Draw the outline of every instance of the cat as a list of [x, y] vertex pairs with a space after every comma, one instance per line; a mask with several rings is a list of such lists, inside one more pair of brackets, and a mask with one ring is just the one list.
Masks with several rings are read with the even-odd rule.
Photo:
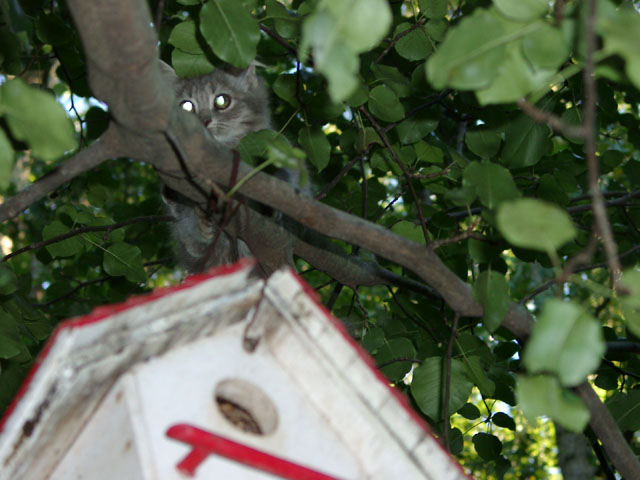
[[[254, 64], [243, 70], [232, 68], [219, 68], [209, 74], [193, 78], [179, 78], [169, 65], [160, 60], [160, 67], [163, 74], [172, 84], [179, 104], [183, 109], [196, 115], [216, 140], [228, 149], [235, 149], [242, 138], [249, 133], [270, 127], [269, 97], [266, 88], [256, 72]], [[175, 220], [172, 225], [172, 235], [176, 245], [178, 263], [191, 273], [207, 270], [214, 266], [235, 262], [241, 257], [252, 256], [249, 248], [242, 240], [233, 238], [219, 228], [199, 206], [177, 192], [165, 186], [163, 190], [163, 200]]]

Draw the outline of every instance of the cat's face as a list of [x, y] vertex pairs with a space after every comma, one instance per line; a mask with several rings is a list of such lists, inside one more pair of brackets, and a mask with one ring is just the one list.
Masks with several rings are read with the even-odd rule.
[[253, 65], [245, 70], [232, 73], [219, 69], [210, 74], [199, 77], [187, 79], [173, 78], [176, 95], [180, 105], [183, 109], [196, 115], [219, 142], [230, 148], [235, 148], [243, 137], [250, 132], [270, 127], [268, 97], [266, 90], [257, 76]]

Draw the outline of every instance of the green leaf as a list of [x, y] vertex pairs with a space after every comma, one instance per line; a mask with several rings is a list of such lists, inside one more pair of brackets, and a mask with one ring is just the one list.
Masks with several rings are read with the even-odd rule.
[[497, 216], [497, 226], [504, 237], [513, 245], [545, 252], [552, 252], [558, 250], [561, 246], [575, 238], [577, 232], [568, 213], [554, 204], [531, 198], [524, 198], [504, 203], [500, 206]]
[[299, 19], [291, 16], [287, 11], [286, 7], [279, 2], [272, 0], [266, 0], [266, 16], [274, 20], [275, 28], [278, 34], [285, 38], [295, 38], [299, 32]]
[[491, 418], [493, 423], [494, 424], [500, 427], [509, 429], [510, 430], [515, 431], [516, 427], [515, 422], [512, 417], [502, 412], [498, 412], [493, 414]]
[[314, 55], [315, 68], [327, 78], [329, 85], [329, 94], [334, 102], [340, 102], [348, 98], [356, 89], [359, 83], [357, 76], [359, 61], [357, 54], [341, 37], [338, 20], [326, 12], [320, 11], [307, 18], [303, 23], [301, 51], [304, 55], [310, 48]]
[[73, 32], [65, 22], [58, 15], [47, 15], [45, 14], [38, 17], [35, 23], [36, 34], [39, 40], [43, 43], [58, 46], [73, 41]]
[[466, 368], [467, 376], [479, 389], [483, 396], [488, 397], [492, 397], [495, 391], [495, 382], [489, 379], [483, 368], [481, 358], [477, 356], [470, 356], [463, 359]]
[[360, 130], [359, 129], [356, 139], [355, 146], [358, 151], [363, 151], [371, 144], [384, 145], [382, 141], [376, 131], [371, 127], [366, 127]]
[[409, 79], [402, 74], [396, 67], [386, 66], [387, 65], [378, 65], [380, 64], [372, 66], [371, 70], [375, 77], [377, 79], [383, 82], [395, 92], [397, 96], [401, 98], [409, 95], [411, 90]]
[[472, 152], [480, 157], [488, 159], [496, 155], [500, 147], [502, 141], [498, 133], [495, 129], [489, 129], [481, 127], [480, 128], [469, 130], [465, 133], [465, 143]]
[[480, 274], [473, 287], [473, 298], [483, 306], [484, 313], [483, 320], [488, 330], [492, 333], [502, 323], [509, 308], [510, 300], [508, 293], [508, 286], [504, 274], [490, 271], [485, 271]]
[[636, 87], [640, 89], [640, 53], [636, 47], [640, 41], [640, 14], [630, 5], [625, 5], [617, 10], [610, 2], [598, 2], [597, 29], [604, 41], [604, 53], [620, 55], [626, 62], [626, 74]]
[[448, 9], [448, 0], [419, 0], [419, 4], [420, 10], [427, 18], [440, 18], [444, 17], [447, 13]]
[[629, 292], [626, 295], [620, 294], [618, 300], [628, 329], [636, 336], [640, 336], [640, 272], [634, 269], [625, 270], [620, 281], [621, 286]]
[[202, 49], [197, 40], [196, 34], [197, 26], [193, 20], [187, 20], [177, 24], [172, 30], [168, 40], [168, 43], [188, 54], [197, 55], [205, 54]]
[[14, 151], [4, 131], [0, 128], [0, 189], [4, 189], [8, 187], [11, 179], [11, 175], [14, 165]]
[[[576, 107], [572, 107], [567, 109], [562, 112], [561, 118], [564, 123], [575, 127], [579, 126], [583, 123], [584, 117], [583, 113], [581, 108]], [[564, 134], [565, 138], [571, 142], [580, 145], [584, 143], [584, 138], [580, 136], [571, 136]]]
[[18, 281], [16, 276], [13, 270], [5, 265], [0, 265], [0, 295], [9, 295], [15, 292], [18, 288]]
[[[394, 47], [397, 53], [404, 58], [413, 61], [423, 60], [429, 56], [435, 50], [432, 43], [423, 26], [416, 28], [412, 31], [399, 39], [396, 43]], [[394, 37], [408, 30], [413, 26], [410, 23], [404, 22], [397, 26], [394, 32]]]
[[420, 141], [414, 145], [414, 148], [418, 161], [423, 162], [434, 164], [442, 164], [444, 159], [444, 153], [439, 147], [435, 146], [423, 141]]
[[502, 63], [498, 66], [496, 79], [487, 87], [476, 91], [477, 100], [483, 105], [510, 102], [515, 102], [531, 92], [547, 86], [555, 71], [547, 69], [534, 70], [524, 57], [518, 43], [511, 41], [506, 47]]
[[518, 376], [518, 381], [516, 393], [519, 405], [526, 417], [533, 422], [539, 416], [548, 415], [566, 429], [575, 432], [582, 432], [588, 423], [590, 416], [589, 411], [578, 397], [570, 391], [562, 389], [556, 377], [538, 375], [532, 377]]
[[335, 18], [340, 20], [339, 31], [341, 36], [352, 49], [357, 53], [365, 52], [377, 46], [387, 33], [392, 22], [392, 14], [388, 2], [384, 0], [325, 0], [320, 4]]
[[395, 122], [401, 120], [404, 116], [404, 109], [400, 103], [398, 98], [394, 91], [385, 85], [379, 85], [370, 91], [368, 105], [372, 114], [382, 120], [390, 122]]
[[178, 4], [187, 5], [187, 6], [198, 5], [203, 1], [201, 0], [176, 0]]
[[257, 45], [260, 39], [260, 31], [257, 22], [243, 6], [241, 2], [234, 0], [209, 0], [202, 8], [200, 12], [200, 31], [215, 54], [224, 61], [240, 68], [246, 68], [255, 58]]
[[[282, 137], [277, 137], [267, 145], [267, 159], [275, 166], [279, 168], [287, 168], [300, 170], [301, 173], [306, 171], [303, 167], [303, 163], [306, 156], [305, 152], [297, 148], [293, 147]], [[301, 185], [305, 183], [306, 179], [301, 179]]]
[[7, 359], [15, 357], [21, 353], [25, 348], [25, 347], [20, 338], [19, 327], [14, 317], [0, 310], [0, 359]]
[[308, 160], [315, 166], [318, 172], [322, 171], [327, 166], [329, 162], [331, 150], [331, 146], [325, 134], [319, 130], [313, 130], [309, 127], [304, 127], [299, 131], [298, 138], [298, 142], [306, 152]]
[[549, 10], [549, 2], [546, 0], [519, 0], [515, 1], [511, 0], [493, 0], [493, 2], [496, 7], [502, 14], [515, 20], [522, 21], [532, 20], [542, 16]]
[[543, 24], [540, 28], [523, 37], [521, 41], [522, 51], [525, 57], [530, 63], [534, 70], [556, 69], [566, 61], [570, 52], [570, 48], [561, 30], [549, 24]]
[[[375, 356], [376, 364], [381, 365], [393, 360], [402, 359], [413, 359], [416, 355], [416, 351], [414, 345], [406, 338], [397, 338], [386, 341], [378, 350]], [[410, 371], [412, 365], [412, 361], [407, 361], [403, 360], [392, 363], [381, 368], [381, 370], [387, 377], [393, 381], [397, 381], [403, 378], [406, 373]]]
[[425, 26], [425, 30], [431, 39], [437, 42], [441, 42], [444, 38], [448, 27], [448, 22], [444, 19], [432, 19], [427, 22]]
[[463, 173], [463, 187], [468, 188], [475, 188], [480, 201], [487, 207], [491, 209], [495, 208], [502, 202], [519, 197], [520, 193], [515, 184], [510, 172], [503, 167], [494, 163], [483, 161], [485, 162], [471, 162], [465, 169]]
[[284, 74], [277, 77], [272, 86], [274, 93], [280, 98], [284, 100], [295, 108], [299, 108], [299, 102], [296, 96], [298, 88], [296, 74]]
[[463, 434], [461, 430], [457, 428], [453, 428], [449, 430], [448, 439], [449, 437], [449, 450], [452, 455], [458, 455], [462, 452], [464, 445], [464, 438]]
[[58, 104], [53, 96], [45, 92], [29, 86], [17, 77], [6, 82], [0, 86], [0, 113], [5, 115], [10, 129], [15, 137], [28, 143], [32, 150], [33, 155], [46, 161], [51, 161], [61, 156], [64, 152], [74, 149], [76, 145], [73, 126], [61, 105]]
[[393, 225], [391, 230], [396, 234], [408, 239], [414, 242], [424, 244], [424, 234], [420, 226], [405, 220], [403, 220]]
[[361, 343], [364, 348], [371, 354], [375, 354], [379, 348], [385, 344], [385, 331], [378, 327], [371, 327], [366, 333]]
[[301, 55], [304, 60], [309, 51], [313, 52], [315, 68], [325, 76], [329, 83], [329, 94], [334, 102], [343, 102], [355, 91], [359, 84], [357, 76], [359, 65], [358, 54], [375, 47], [386, 34], [392, 21], [391, 10], [386, 0], [325, 0], [321, 5], [321, 9], [316, 11], [304, 20], [300, 48]]
[[190, 78], [205, 75], [214, 71], [214, 67], [204, 54], [196, 55], [186, 53], [178, 49], [174, 49], [172, 52], [172, 65], [177, 75], [182, 78]]
[[474, 419], [480, 418], [481, 414], [478, 408], [474, 404], [470, 403], [466, 403], [464, 406], [457, 411], [460, 415], [467, 419], [472, 420], [476, 420]]
[[427, 117], [422, 117], [417, 115], [406, 119], [397, 126], [397, 132], [401, 143], [406, 144], [416, 143], [422, 139], [437, 128], [438, 124], [438, 119]]
[[[50, 255], [55, 258], [62, 257], [68, 257], [73, 256], [81, 252], [84, 248], [84, 244], [79, 235], [68, 238], [46, 246], [46, 248]], [[59, 220], [55, 220], [43, 228], [42, 236], [43, 234], [43, 240], [48, 240], [66, 234], [71, 230]]]
[[104, 252], [103, 261], [103, 267], [106, 273], [111, 276], [125, 276], [126, 279], [134, 283], [139, 283], [146, 280], [146, 274], [143, 266], [141, 250], [137, 247], [123, 242], [119, 242], [114, 244]]
[[264, 157], [266, 152], [268, 144], [278, 138], [278, 133], [273, 130], [265, 129], [257, 132], [251, 132], [244, 137], [243, 137], [238, 146], [238, 150], [243, 160], [249, 163], [252, 163], [252, 157]]
[[548, 126], [536, 123], [534, 120], [527, 116], [521, 115], [507, 126], [505, 133], [505, 143], [502, 155], [502, 163], [512, 168], [518, 168], [531, 166], [536, 164], [542, 157], [549, 148], [550, 142], [549, 138], [551, 131]]
[[[444, 377], [442, 377], [443, 359], [439, 357], [431, 357], [424, 360], [422, 364], [414, 370], [410, 391], [420, 410], [434, 421], [442, 420], [442, 408], [444, 393]], [[450, 414], [460, 409], [466, 402], [471, 392], [472, 384], [467, 378], [465, 365], [457, 359], [451, 359], [451, 366], [449, 410]]]
[[486, 460], [494, 460], [502, 453], [502, 442], [494, 435], [481, 432], [474, 435], [472, 438], [476, 452], [480, 455], [480, 457]]
[[619, 392], [607, 401], [606, 405], [619, 427], [623, 431], [635, 431], [640, 429], [640, 390], [634, 389], [630, 389], [627, 393]]
[[605, 343], [599, 322], [582, 307], [573, 303], [556, 299], [549, 299], [544, 304], [541, 313], [533, 326], [531, 336], [524, 352], [523, 359], [524, 364], [531, 373], [544, 372], [556, 372], [563, 386], [574, 386], [584, 381], [589, 374], [596, 370], [606, 349]]
[[445, 38], [436, 51], [429, 59], [426, 64], [427, 78], [436, 90], [441, 90], [448, 86], [455, 89], [469, 90], [485, 88], [496, 78], [498, 67], [503, 61], [505, 49], [504, 43], [507, 39], [503, 39], [504, 29], [500, 21], [493, 15], [484, 10], [479, 9], [471, 16], [465, 17], [455, 26], [449, 29]]

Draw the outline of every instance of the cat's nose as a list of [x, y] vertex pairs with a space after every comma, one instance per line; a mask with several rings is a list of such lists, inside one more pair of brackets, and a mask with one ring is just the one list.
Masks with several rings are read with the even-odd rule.
[[211, 120], [209, 119], [202, 119], [202, 123], [203, 123], [205, 127], [208, 127], [211, 122]]

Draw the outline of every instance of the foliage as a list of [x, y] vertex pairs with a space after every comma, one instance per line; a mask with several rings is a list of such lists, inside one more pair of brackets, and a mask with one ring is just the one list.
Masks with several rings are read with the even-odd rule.
[[[272, 122], [280, 131], [254, 133], [238, 147], [244, 160], [258, 164], [263, 156], [276, 165], [295, 157], [307, 157], [314, 192], [327, 204], [376, 223], [415, 242], [430, 244], [448, 268], [473, 287], [474, 299], [484, 307], [483, 318], [459, 317], [441, 298], [400, 288], [378, 286], [349, 291], [300, 260], [297, 267], [332, 309], [439, 434], [446, 431], [452, 451], [477, 478], [548, 478], [553, 470], [550, 417], [568, 430], [583, 431], [590, 413], [570, 388], [588, 380], [593, 383], [637, 453], [638, 353], [640, 286], [637, 255], [640, 210], [634, 200], [640, 193], [640, 38], [640, 15], [634, 2], [600, 0], [594, 29], [601, 42], [591, 57], [584, 39], [589, 2], [482, 0], [178, 0], [150, 3], [151, 12], [159, 11], [160, 56], [182, 76], [198, 76], [225, 62], [243, 68], [256, 58], [272, 94]], [[87, 172], [0, 226], [0, 244], [5, 254], [25, 250], [0, 264], [0, 409], [5, 408], [53, 327], [63, 319], [182, 278], [171, 259], [171, 248], [155, 175], [147, 165], [120, 158]], [[74, 150], [92, 143], [108, 127], [107, 107], [93, 98], [87, 82], [85, 56], [68, 9], [63, 1], [0, 0], [0, 194], [5, 200], [64, 163]], [[581, 74], [594, 59], [597, 112], [595, 152], [612, 238], [607, 240], [596, 223], [588, 166], [588, 127], [580, 130], [591, 100]], [[537, 320], [528, 343], [501, 324], [510, 308], [527, 309]], [[354, 246], [351, 252], [411, 279], [415, 275]], [[600, 241], [616, 245], [624, 274], [614, 290], [618, 278]]]

